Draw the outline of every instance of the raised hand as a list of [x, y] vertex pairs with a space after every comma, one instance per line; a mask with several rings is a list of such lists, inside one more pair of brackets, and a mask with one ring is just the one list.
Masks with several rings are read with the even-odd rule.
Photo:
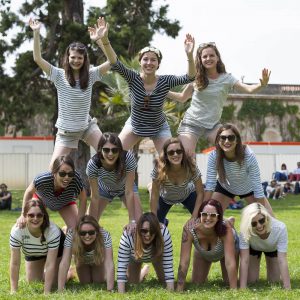
[[34, 31], [36, 30], [40, 30], [41, 24], [38, 20], [34, 20], [31, 18], [30, 17], [29, 24], [30, 28]]
[[90, 33], [90, 38], [95, 41], [104, 37], [108, 37], [109, 25], [110, 24], [106, 23], [104, 17], [99, 17], [97, 21], [97, 24], [94, 25], [94, 27], [88, 27], [89, 35]]
[[262, 71], [262, 78], [260, 79], [261, 87], [264, 87], [268, 85], [269, 79], [271, 74], [271, 70], [269, 73], [268, 69], [264, 68]]
[[195, 45], [195, 41], [193, 36], [189, 34], [186, 34], [186, 37], [184, 42], [185, 52], [188, 54], [193, 54], [194, 47]]

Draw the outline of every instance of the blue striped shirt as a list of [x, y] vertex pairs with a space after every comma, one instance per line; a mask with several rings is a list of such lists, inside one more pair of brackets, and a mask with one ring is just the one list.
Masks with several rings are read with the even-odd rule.
[[[255, 198], [263, 198], [264, 194], [261, 182], [260, 176], [260, 172], [258, 164], [255, 156], [251, 149], [247, 146], [245, 149], [245, 156], [244, 160], [241, 165], [235, 161], [231, 162], [225, 159], [223, 159], [226, 178], [225, 182], [220, 182], [221, 186], [226, 190], [231, 193], [235, 195], [244, 195], [249, 193], [253, 191]], [[216, 160], [216, 150], [214, 150], [209, 154], [207, 170], [207, 175], [205, 187], [205, 191], [214, 191], [216, 186], [217, 175]]]
[[50, 221], [50, 226], [45, 230], [44, 235], [46, 240], [41, 244], [41, 237], [36, 237], [31, 234], [27, 227], [21, 228], [17, 227], [17, 225], [14, 225], [11, 231], [10, 236], [10, 248], [22, 248], [22, 252], [23, 252], [25, 256], [34, 256], [36, 257], [47, 256], [48, 250], [55, 249], [59, 248], [61, 232], [57, 225], [51, 222]]
[[79, 80], [76, 80], [76, 86], [74, 87], [70, 86], [70, 85], [66, 78], [64, 69], [57, 68], [51, 65], [50, 74], [47, 78], [52, 81], [57, 89], [58, 99], [58, 117], [55, 125], [58, 129], [74, 132], [82, 131], [88, 128], [88, 122], [91, 117], [89, 115], [91, 103], [92, 88], [94, 83], [101, 80], [102, 76], [100, 74], [100, 68], [98, 67], [91, 68], [89, 71], [89, 78], [88, 87], [83, 91], [80, 87]]
[[83, 189], [83, 184], [79, 174], [76, 170], [75, 176], [71, 181], [67, 187], [63, 190], [61, 194], [55, 196], [54, 185], [54, 175], [50, 172], [45, 172], [39, 175], [34, 179], [33, 183], [36, 190], [36, 193], [43, 202], [45, 206], [54, 211], [57, 211], [76, 199]]
[[[196, 167], [195, 173], [193, 177], [189, 179], [189, 178], [185, 179], [180, 185], [176, 185], [171, 182], [168, 178], [164, 184], [160, 186], [160, 190], [159, 192], [164, 202], [170, 205], [183, 202], [191, 193], [195, 191], [195, 182], [201, 179], [201, 175], [200, 171], [198, 167]], [[158, 171], [156, 167], [152, 170], [151, 176], [153, 180], [157, 179], [158, 175]]]
[[136, 169], [137, 165], [134, 155], [130, 152], [124, 152], [119, 155], [125, 155], [125, 172], [123, 177], [119, 179], [117, 175], [116, 170], [107, 170], [101, 166], [101, 162], [97, 154], [95, 155], [89, 160], [86, 171], [88, 177], [93, 178], [98, 178], [98, 182], [99, 188], [114, 197], [120, 196], [124, 194], [126, 181], [126, 174], [132, 172]]
[[[122, 234], [121, 238], [118, 253], [118, 259], [117, 282], [127, 282], [127, 270], [130, 260], [136, 261], [135, 257], [134, 248], [134, 243], [133, 236], [128, 234], [126, 230]], [[164, 242], [164, 248], [162, 256], [162, 261], [165, 278], [166, 282], [174, 282], [173, 259], [173, 253], [172, 240], [169, 232], [166, 226], [161, 229]], [[152, 248], [151, 245], [149, 248], [144, 250], [144, 255], [138, 262], [152, 262], [152, 256], [151, 252]]]
[[[140, 136], [146, 137], [155, 136], [166, 121], [166, 117], [163, 111], [163, 107], [166, 96], [171, 88], [180, 85], [186, 84], [194, 80], [194, 78], [190, 79], [187, 74], [183, 76], [167, 75], [159, 75], [156, 87], [150, 95], [146, 92], [142, 78], [138, 72], [127, 68], [118, 60], [112, 67], [112, 71], [117, 71], [120, 75], [124, 77], [129, 86], [131, 105], [131, 123], [134, 133]], [[150, 96], [149, 105], [149, 109], [143, 111], [144, 103], [144, 99], [146, 96]]]

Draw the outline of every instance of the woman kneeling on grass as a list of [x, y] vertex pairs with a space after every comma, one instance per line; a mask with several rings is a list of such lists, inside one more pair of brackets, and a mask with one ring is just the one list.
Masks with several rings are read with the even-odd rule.
[[157, 218], [153, 213], [147, 212], [141, 216], [137, 223], [136, 229], [134, 234], [130, 234], [125, 229], [120, 241], [118, 256], [118, 269], [117, 273], [118, 289], [120, 293], [125, 293], [125, 284], [127, 281], [127, 275], [129, 283], [140, 283], [149, 272], [149, 266], [145, 265], [142, 269], [142, 262], [152, 262], [158, 278], [161, 283], [166, 283], [167, 290], [174, 290], [173, 254], [172, 240], [167, 227], [163, 226], [161, 228]]
[[[80, 219], [75, 230], [73, 240], [73, 247], [71, 243], [66, 243], [64, 250], [64, 253], [73, 251], [73, 255], [76, 265], [76, 270], [81, 284], [100, 283], [106, 282], [108, 291], [112, 291], [114, 287], [114, 268], [112, 244], [110, 233], [100, 226], [94, 217], [87, 215]], [[59, 286], [63, 287], [66, 282], [60, 282]], [[69, 257], [70, 253], [66, 256]], [[64, 261], [65, 254], [63, 258]]]
[[192, 244], [195, 245], [192, 278], [192, 282], [197, 284], [204, 283], [207, 279], [212, 262], [220, 261], [221, 265], [223, 280], [229, 284], [231, 288], [237, 288], [237, 274], [238, 244], [238, 238], [234, 230], [229, 222], [224, 222], [223, 217], [223, 212], [221, 204], [215, 200], [211, 199], [202, 203], [199, 212], [200, 222], [192, 229], [188, 230], [186, 226], [183, 229], [181, 248], [179, 269], [178, 270], [178, 276], [177, 291], [183, 291], [184, 289], [186, 277], [188, 271], [190, 260]]
[[37, 281], [44, 281], [44, 293], [47, 294], [51, 292], [53, 282], [57, 280], [59, 258], [62, 254], [65, 235], [55, 224], [49, 221], [49, 216], [41, 200], [37, 199], [33, 199], [26, 202], [24, 207], [23, 214], [25, 221], [25, 228], [20, 228], [16, 225], [12, 228], [10, 236], [11, 257], [10, 262], [10, 271], [11, 293], [15, 293], [18, 287], [19, 273], [21, 261], [21, 258], [20, 247], [25, 255], [26, 277], [28, 282]]
[[271, 216], [264, 206], [258, 203], [253, 203], [244, 208], [241, 215], [240, 236], [240, 255], [241, 259], [240, 266], [240, 288], [246, 288], [248, 283], [252, 283], [257, 281], [259, 277], [260, 264], [262, 252], [264, 252], [266, 261], [267, 273], [267, 281], [274, 282], [282, 280], [284, 289], [291, 289], [290, 278], [288, 269], [287, 254], [287, 249], [288, 239], [286, 226], [283, 222], [279, 221]]
[[181, 141], [177, 138], [170, 138], [165, 142], [156, 165], [151, 174], [153, 181], [152, 180], [151, 203], [151, 211], [158, 216], [159, 222], [166, 224], [166, 216], [170, 209], [174, 204], [181, 203], [188, 209], [192, 216], [190, 223], [192, 226], [197, 218], [198, 212], [204, 196], [204, 192], [202, 184], [200, 171], [190, 156], [187, 155]]

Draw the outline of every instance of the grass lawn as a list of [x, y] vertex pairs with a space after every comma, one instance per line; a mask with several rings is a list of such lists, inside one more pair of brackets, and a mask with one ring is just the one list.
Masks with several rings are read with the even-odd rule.
[[[276, 217], [287, 225], [289, 237], [288, 259], [292, 288], [291, 292], [282, 289], [280, 284], [272, 285], [266, 281], [265, 263], [262, 259], [261, 280], [256, 284], [243, 291], [230, 291], [222, 282], [221, 272], [219, 263], [213, 264], [207, 283], [200, 286], [188, 283], [184, 293], [167, 292], [157, 281], [153, 266], [147, 278], [142, 284], [127, 287], [128, 292], [124, 295], [106, 292], [106, 285], [94, 285], [83, 286], [79, 284], [77, 280], [68, 283], [66, 291], [62, 294], [54, 293], [44, 298], [59, 299], [153, 299], [265, 299], [300, 299], [300, 241], [299, 237], [300, 229], [299, 213], [300, 209], [300, 196], [289, 195], [285, 200], [270, 200]], [[1, 230], [0, 241], [1, 256], [0, 263], [0, 299], [43, 299], [43, 284], [37, 283], [28, 285], [25, 280], [24, 261], [22, 261], [19, 284], [19, 290], [16, 295], [10, 296], [9, 277], [9, 261], [10, 257], [9, 242], [9, 236], [10, 230], [20, 213], [19, 211], [0, 211], [0, 226]], [[119, 201], [115, 199], [112, 204], [107, 207], [100, 221], [101, 225], [110, 232], [113, 240], [114, 258], [116, 264], [118, 246], [123, 226], [127, 221], [127, 210], [122, 208]], [[189, 217], [188, 211], [179, 205], [175, 205], [168, 215], [170, 232], [173, 240], [175, 280], [176, 279], [179, 260], [181, 235], [183, 225]], [[20, 207], [23, 191], [13, 191], [13, 208]], [[144, 211], [149, 210], [148, 195], [145, 190], [140, 190]], [[240, 211], [227, 210], [225, 216], [233, 215], [236, 219], [236, 228], [239, 229], [239, 223]], [[60, 226], [64, 223], [58, 213], [50, 212], [50, 219]], [[191, 270], [191, 265], [186, 281], [190, 282]]]

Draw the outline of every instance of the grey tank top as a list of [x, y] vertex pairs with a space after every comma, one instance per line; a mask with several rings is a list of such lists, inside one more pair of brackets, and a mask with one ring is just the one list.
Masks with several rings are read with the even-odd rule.
[[203, 258], [208, 261], [211, 262], [216, 262], [221, 260], [224, 256], [224, 246], [222, 241], [219, 237], [216, 244], [214, 248], [210, 250], [209, 251], [202, 248], [200, 244], [196, 233], [194, 229], [191, 229], [190, 231], [193, 237], [193, 243], [195, 247]]

